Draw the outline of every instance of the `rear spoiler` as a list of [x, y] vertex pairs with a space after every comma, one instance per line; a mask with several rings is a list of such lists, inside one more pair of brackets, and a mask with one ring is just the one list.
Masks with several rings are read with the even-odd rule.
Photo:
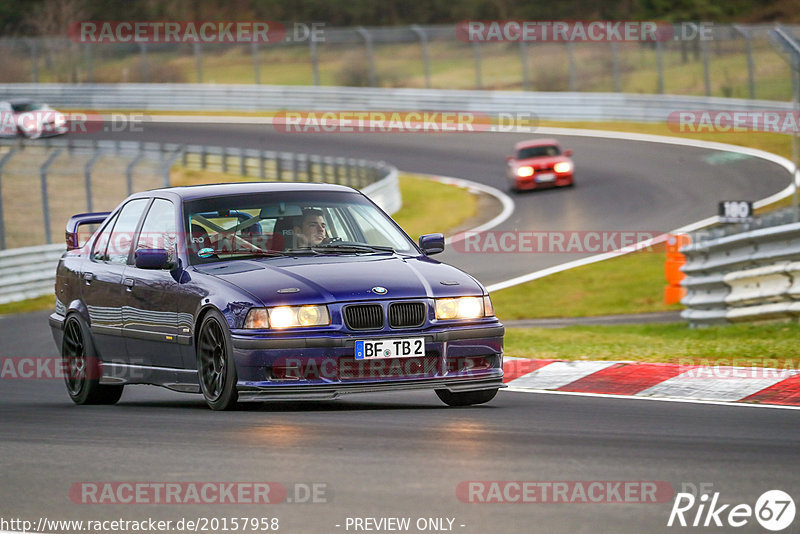
[[107, 219], [111, 212], [94, 212], [92, 213], [83, 213], [72, 216], [67, 223], [65, 236], [67, 248], [67, 250], [72, 250], [80, 248], [79, 241], [78, 228], [83, 225], [90, 224], [96, 224], [101, 223]]

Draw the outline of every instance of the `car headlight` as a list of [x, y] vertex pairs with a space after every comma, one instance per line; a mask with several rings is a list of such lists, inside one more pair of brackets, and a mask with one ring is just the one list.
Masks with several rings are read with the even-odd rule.
[[250, 329], [264, 329], [273, 328], [277, 329], [299, 327], [324, 326], [330, 324], [330, 317], [327, 307], [323, 305], [307, 305], [303, 306], [283, 306], [268, 308], [252, 308], [246, 317], [244, 327]]
[[553, 168], [556, 173], [563, 173], [570, 172], [572, 169], [572, 163], [568, 162], [560, 162], [555, 164]]
[[435, 315], [437, 320], [462, 319], [474, 319], [493, 315], [493, 308], [490, 300], [488, 296], [482, 297], [469, 297], [447, 298], [435, 299]]
[[533, 167], [527, 166], [523, 166], [517, 169], [517, 175], [520, 177], [528, 177], [533, 175], [534, 171]]

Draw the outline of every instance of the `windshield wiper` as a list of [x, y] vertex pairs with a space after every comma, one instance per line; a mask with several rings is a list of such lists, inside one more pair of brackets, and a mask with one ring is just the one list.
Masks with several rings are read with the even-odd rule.
[[372, 245], [357, 243], [345, 243], [340, 242], [331, 244], [317, 245], [310, 248], [313, 250], [324, 252], [339, 252], [343, 253], [362, 252], [366, 253], [383, 252], [394, 253], [395, 251], [392, 247]]

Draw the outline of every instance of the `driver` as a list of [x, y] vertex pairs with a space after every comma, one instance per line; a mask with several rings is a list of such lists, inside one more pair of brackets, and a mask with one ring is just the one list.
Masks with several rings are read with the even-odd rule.
[[296, 238], [298, 247], [309, 247], [321, 244], [326, 239], [326, 224], [324, 220], [323, 213], [320, 209], [304, 209], [300, 224], [294, 226], [294, 235]]

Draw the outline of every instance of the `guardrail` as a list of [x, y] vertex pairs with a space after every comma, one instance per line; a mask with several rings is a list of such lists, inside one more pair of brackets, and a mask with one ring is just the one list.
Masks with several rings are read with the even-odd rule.
[[[50, 156], [43, 166], [41, 196], [45, 238], [47, 245], [24, 247], [0, 251], [0, 304], [46, 295], [52, 293], [57, 261], [65, 249], [65, 244], [51, 244], [54, 232], [51, 226], [46, 169], [60, 153], [85, 153], [88, 161], [96, 161], [97, 154], [106, 154], [127, 160], [125, 181], [128, 195], [133, 192], [133, 173], [135, 166], [144, 160], [155, 162], [162, 175], [162, 186], [170, 186], [170, 167], [180, 159], [186, 168], [237, 174], [259, 180], [337, 183], [359, 188], [389, 214], [397, 211], [402, 203], [399, 190], [397, 169], [384, 163], [350, 158], [337, 158], [295, 153], [194, 145], [83, 140], [57, 139], [0, 141], [0, 148], [5, 147], [10, 157], [23, 157], [28, 147], [48, 147]], [[93, 211], [91, 165], [87, 163], [85, 180], [86, 202], [85, 211]], [[0, 244], [5, 247], [5, 223], [0, 201]], [[72, 207], [73, 212], [84, 211], [82, 207]], [[125, 195], [118, 194], [117, 202], [122, 200]]]
[[794, 222], [744, 231], [735, 234], [723, 235], [708, 232], [693, 236], [693, 243], [681, 249], [688, 259], [682, 270], [688, 275], [681, 284], [688, 290], [681, 302], [688, 308], [681, 315], [693, 326], [700, 326], [745, 321], [800, 317], [800, 223]]
[[490, 91], [383, 88], [241, 85], [154, 84], [0, 84], [0, 100], [23, 97], [45, 102], [56, 108], [111, 110], [176, 111], [182, 110], [255, 112], [286, 109], [330, 111], [352, 110], [371, 111], [456, 111], [480, 113], [496, 116], [501, 113], [532, 114], [540, 119], [557, 120], [618, 120], [648, 122], [664, 121], [674, 111], [766, 111], [793, 111], [792, 103], [786, 102], [693, 96], [608, 93]]

